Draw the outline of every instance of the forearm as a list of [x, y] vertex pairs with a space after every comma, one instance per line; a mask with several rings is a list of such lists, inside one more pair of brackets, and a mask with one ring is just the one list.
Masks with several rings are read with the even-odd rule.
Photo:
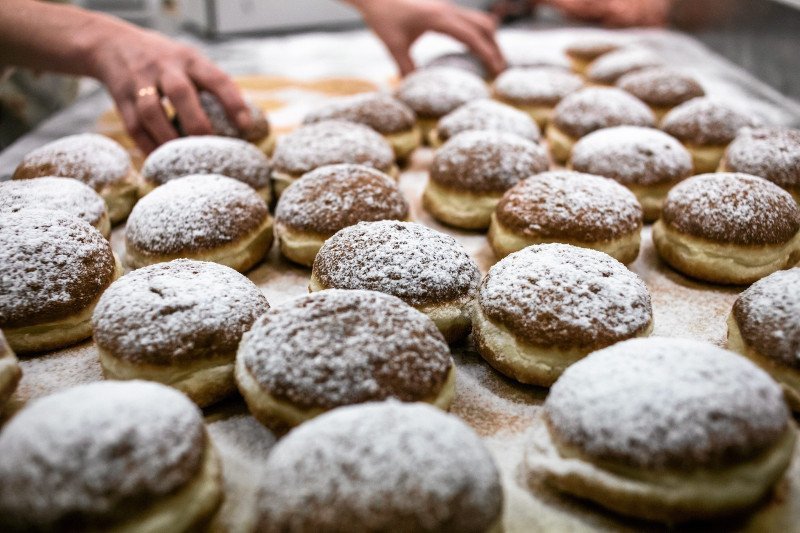
[[0, 5], [0, 65], [9, 65], [70, 74], [99, 77], [95, 55], [106, 39], [112, 39], [129, 30], [128, 24], [115, 18], [71, 6], [52, 4], [35, 0], [1, 0]]

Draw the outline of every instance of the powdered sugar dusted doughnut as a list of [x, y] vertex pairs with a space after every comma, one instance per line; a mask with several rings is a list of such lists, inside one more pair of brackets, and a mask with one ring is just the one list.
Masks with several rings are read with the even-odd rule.
[[272, 221], [264, 201], [255, 190], [241, 182], [224, 176], [210, 174], [188, 176], [169, 181], [146, 196], [134, 207], [126, 227], [126, 262], [132, 269], [178, 258], [186, 258], [217, 262], [244, 272], [261, 260], [272, 244]]
[[249, 143], [239, 139], [215, 136], [193, 136], [173, 140], [164, 144], [151, 153], [145, 161], [141, 171], [144, 181], [143, 192], [147, 192], [172, 180], [194, 174], [220, 174], [247, 184], [257, 191], [267, 203], [271, 198], [271, 189], [270, 182], [271, 168], [268, 158], [258, 149]]
[[486, 130], [512, 133], [533, 142], [539, 142], [541, 134], [538, 126], [530, 117], [510, 106], [492, 100], [484, 99], [467, 103], [442, 118], [435, 129], [431, 131], [429, 142], [432, 146], [437, 147], [459, 133], [477, 130]]
[[275, 213], [275, 232], [281, 251], [288, 259], [306, 266], [311, 266], [317, 253], [325, 240], [341, 229], [363, 221], [390, 220], [403, 220], [408, 217], [409, 205], [396, 184], [387, 174], [362, 165], [341, 164], [321, 167], [306, 174], [288, 187], [279, 200]]
[[748, 357], [769, 373], [782, 384], [788, 401], [795, 411], [800, 411], [800, 268], [793, 268], [788, 270], [776, 272], [754, 283], [740, 295], [734, 304], [728, 323], [728, 344], [729, 348]]
[[740, 172], [752, 174], [766, 179], [780, 186], [792, 194], [796, 200], [800, 203], [800, 130], [776, 127], [769, 128], [744, 128], [740, 130], [733, 142], [729, 145], [721, 162], [719, 170], [723, 172]]
[[447, 343], [429, 317], [393, 296], [371, 291], [330, 289], [299, 298], [271, 310], [260, 318], [242, 340], [237, 357], [236, 373], [238, 385], [253, 415], [267, 425], [275, 427], [294, 426], [335, 407], [392, 398], [404, 401], [425, 401], [447, 410], [455, 394], [455, 372]]
[[624, 263], [632, 262], [638, 256], [642, 223], [642, 210], [635, 196], [625, 188], [612, 180], [598, 176], [576, 172], [556, 171], [539, 174], [521, 181], [505, 193], [493, 214], [488, 236], [490, 244], [498, 257], [503, 257], [531, 245], [553, 242], [559, 242], [602, 251]]
[[662, 62], [654, 53], [646, 49], [631, 47], [618, 49], [605, 54], [593, 61], [586, 69], [586, 76], [588, 81], [597, 84], [612, 85], [622, 76], [629, 73], [652, 67], [660, 66]]
[[425, 64], [423, 68], [432, 68], [445, 67], [461, 69], [476, 75], [486, 81], [490, 80], [492, 76], [480, 58], [471, 52], [467, 51], [465, 52], [455, 52], [443, 54], [434, 58]]
[[481, 284], [473, 318], [473, 335], [480, 354], [497, 370], [521, 382], [550, 386], [568, 366], [593, 351], [632, 337], [649, 335], [653, 326], [652, 308], [649, 293], [643, 281], [621, 263], [604, 253], [565, 244], [544, 244], [531, 246], [508, 256], [493, 266]]
[[484, 229], [489, 226], [491, 215], [504, 192], [526, 177], [545, 171], [549, 166], [549, 159], [545, 147], [510, 133], [494, 131], [469, 131], [457, 135], [444, 144], [436, 153], [429, 169], [429, 180], [423, 194], [423, 206], [438, 220], [456, 227], [471, 229]]
[[321, 166], [344, 163], [365, 165], [393, 175], [397, 174], [397, 169], [394, 165], [394, 153], [392, 148], [379, 133], [364, 125], [340, 120], [327, 120], [302, 126], [279, 140], [272, 158], [275, 193], [280, 195], [287, 186], [304, 174]]
[[217, 509], [222, 497], [220, 465], [203, 426], [202, 413], [185, 396], [163, 385], [142, 381], [127, 382], [102, 382], [79, 386], [37, 400], [25, 408], [8, 423], [0, 434], [0, 522], [6, 530], [84, 530], [188, 531], [199, 526]]
[[229, 119], [225, 110], [215, 95], [206, 91], [200, 91], [199, 96], [201, 105], [211, 124], [214, 135], [243, 139], [255, 145], [268, 156], [274, 147], [275, 136], [271, 131], [270, 124], [266, 115], [261, 109], [252, 102], [246, 99], [245, 101], [251, 114], [252, 126], [248, 131], [241, 131]]
[[622, 514], [671, 523], [721, 516], [743, 510], [759, 502], [784, 473], [790, 461], [797, 433], [784, 404], [780, 388], [768, 375], [746, 359], [704, 342], [656, 337], [627, 341], [597, 352], [570, 367], [554, 385], [544, 405], [543, 422], [535, 426], [525, 464], [531, 474], [542, 478], [562, 491], [591, 500]]
[[626, 92], [616, 88], [607, 88], [593, 87], [581, 90], [566, 97], [555, 107], [551, 123], [547, 127], [547, 137], [552, 155], [557, 161], [564, 162], [568, 160], [574, 143], [582, 137], [599, 129], [625, 125], [652, 127], [655, 123], [655, 117], [647, 105]]
[[543, 128], [550, 120], [553, 108], [566, 96], [581, 89], [584, 84], [580, 77], [558, 68], [549, 68], [545, 67], [533, 68], [518, 67], [509, 69], [502, 73], [495, 81], [493, 85], [494, 96], [505, 103], [512, 105], [527, 113]]
[[104, 200], [90, 187], [75, 179], [55, 177], [43, 177], [33, 180], [17, 180], [0, 182], [0, 210], [15, 212], [30, 209], [50, 209], [63, 211], [87, 222], [108, 238], [111, 230], [110, 221]]
[[59, 348], [89, 337], [91, 333], [90, 317], [98, 297], [121, 272], [108, 241], [88, 223], [62, 211], [28, 209], [18, 212], [0, 211], [0, 328], [5, 334], [11, 347], [18, 352], [32, 352]]
[[399, 100], [388, 94], [377, 92], [360, 94], [339, 99], [314, 110], [305, 116], [303, 123], [308, 124], [328, 120], [342, 120], [364, 124], [382, 135], [392, 146], [398, 159], [406, 158], [421, 142], [421, 134], [416, 124], [416, 115], [412, 109]]
[[487, 84], [478, 76], [462, 69], [451, 67], [432, 67], [416, 71], [405, 77], [395, 92], [395, 96], [406, 104], [416, 113], [422, 133], [424, 139], [428, 139], [430, 131], [435, 127], [438, 119], [449, 113], [467, 102], [480, 99], [489, 98], [490, 94]]
[[578, 73], [583, 74], [590, 63], [599, 57], [620, 48], [622, 44], [621, 40], [605, 37], [587, 37], [573, 42], [568, 45], [565, 50], [565, 54], [569, 57], [573, 70]]
[[0, 332], [0, 411], [2, 411], [4, 405], [12, 395], [21, 377], [21, 370], [14, 352], [8, 344], [1, 330]]
[[258, 317], [269, 309], [267, 301], [255, 284], [231, 268], [214, 263], [180, 259], [142, 268], [120, 278], [102, 295], [93, 314], [94, 336], [104, 374], [112, 379], [145, 379], [170, 385], [180, 390], [201, 407], [212, 404], [236, 390], [233, 373], [235, 355], [240, 339]]
[[708, 173], [716, 170], [727, 146], [735, 137], [741, 128], [757, 126], [756, 119], [740, 112], [723, 102], [707, 97], [703, 97], [690, 100], [676, 107], [665, 115], [661, 123], [661, 129], [681, 141], [692, 154], [696, 174]]
[[614, 179], [634, 192], [641, 203], [646, 221], [655, 221], [660, 215], [662, 205], [667, 192], [678, 182], [692, 175], [692, 156], [681, 143], [674, 138], [656, 129], [633, 126], [619, 126], [599, 130], [583, 137], [574, 145], [569, 166], [575, 170], [603, 176]]
[[696, 79], [682, 72], [666, 67], [653, 67], [639, 70], [626, 74], [617, 80], [616, 86], [630, 93], [649, 105], [659, 120], [671, 109], [693, 98], [704, 96], [705, 92]]
[[470, 327], [469, 308], [475, 295], [480, 278], [478, 267], [459, 243], [451, 237], [416, 223], [391, 221], [360, 222], [342, 230], [325, 242], [314, 262], [309, 289], [314, 291], [332, 288], [374, 290], [396, 296], [431, 317], [448, 341], [452, 342], [466, 335]]
[[670, 266], [690, 276], [717, 283], [744, 284], [753, 282], [777, 270], [792, 266], [800, 259], [800, 209], [790, 194], [767, 180], [746, 174], [719, 173], [696, 176], [684, 181], [673, 188], [665, 200], [661, 219], [654, 225], [653, 238], [658, 253]]
[[259, 497], [260, 531], [406, 531], [485, 532], [497, 527], [501, 517], [503, 496], [498, 472], [490, 454], [476, 434], [458, 419], [427, 405], [385, 402], [339, 408], [295, 429], [275, 446], [267, 461], [264, 476], [264, 487]]
[[32, 151], [25, 156], [14, 172], [13, 179], [26, 179], [47, 176], [57, 176], [78, 179], [94, 189], [106, 202], [111, 222], [115, 223], [125, 219], [136, 202], [140, 177], [132, 165], [130, 155], [118, 143], [100, 134], [87, 133], [69, 136], [54, 141]]

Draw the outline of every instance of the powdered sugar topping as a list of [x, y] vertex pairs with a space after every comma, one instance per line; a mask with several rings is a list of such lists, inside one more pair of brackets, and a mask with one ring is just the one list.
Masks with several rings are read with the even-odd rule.
[[393, 296], [371, 291], [345, 291], [332, 289], [304, 296], [277, 307], [261, 317], [243, 339], [238, 354], [255, 380], [272, 395], [304, 408], [329, 408], [356, 403], [394, 398], [406, 401], [420, 401], [433, 399], [441, 390], [452, 364], [448, 345], [430, 318]]
[[502, 511], [502, 491], [498, 472], [488, 451], [475, 433], [457, 418], [425, 405], [384, 402], [337, 409], [298, 427], [276, 445], [268, 460], [263, 478], [265, 485], [260, 501], [264, 531], [303, 530], [334, 530], [345, 524], [352, 530], [384, 531], [388, 530], [481, 532], [489, 530]]
[[554, 105], [566, 96], [582, 88], [584, 84], [579, 76], [561, 69], [544, 67], [536, 68], [517, 67], [508, 69], [498, 76], [493, 85], [496, 95], [505, 100], [519, 104], [525, 104]]
[[743, 114], [726, 103], [707, 97], [701, 97], [690, 100], [671, 110], [662, 120], [661, 129], [682, 141], [702, 145], [724, 145], [730, 143], [735, 137], [741, 128], [757, 126], [757, 120], [753, 117]]
[[306, 124], [334, 119], [343, 120], [364, 124], [385, 135], [411, 130], [415, 126], [416, 115], [406, 104], [388, 94], [376, 92], [374, 93], [358, 94], [333, 101], [307, 114], [303, 121]]
[[436, 126], [440, 139], [446, 140], [460, 133], [475, 130], [488, 130], [512, 133], [534, 142], [539, 142], [541, 135], [539, 128], [535, 121], [527, 114], [512, 107], [492, 100], [485, 99], [470, 102], [461, 106], [441, 119]]
[[404, 79], [396, 91], [395, 95], [417, 113], [419, 117], [438, 118], [452, 111], [458, 107], [472, 100], [489, 98], [490, 94], [486, 83], [478, 76], [462, 69], [451, 67], [432, 67], [413, 72]]
[[635, 71], [624, 75], [615, 83], [618, 87], [632, 94], [650, 105], [668, 107], [677, 105], [696, 97], [700, 97], [705, 94], [701, 85], [692, 77], [674, 69], [663, 67], [654, 67]]
[[452, 237], [416, 223], [391, 221], [360, 222], [342, 230], [326, 241], [316, 257], [312, 271], [326, 288], [375, 290], [396, 296], [408, 303], [416, 306], [452, 300], [473, 295], [477, 289], [480, 278], [478, 267], [462, 246]]
[[17, 180], [0, 182], [0, 210], [14, 212], [30, 209], [50, 209], [63, 211], [79, 218], [93, 225], [97, 225], [106, 213], [106, 205], [102, 198], [91, 188], [78, 180], [69, 178], [51, 177], [42, 177], [37, 179], [27, 180]]
[[576, 170], [612, 178], [624, 184], [643, 185], [652, 185], [676, 182], [691, 175], [693, 170], [691, 154], [679, 141], [659, 130], [634, 126], [620, 126], [598, 130], [589, 134], [579, 140], [573, 147], [571, 159], [572, 167]]
[[666, 468], [688, 469], [704, 466], [716, 466], [740, 459], [748, 459], [774, 444], [787, 429], [788, 413], [780, 387], [764, 372], [744, 358], [706, 343], [683, 339], [652, 338], [631, 340], [592, 354], [568, 368], [552, 388], [545, 404], [545, 412], [557, 439], [574, 446], [594, 458], [653, 469]]
[[553, 124], [566, 133], [575, 137], [581, 137], [598, 129], [624, 125], [651, 127], [655, 124], [655, 116], [648, 106], [633, 96], [617, 88], [590, 87], [571, 94], [564, 98], [556, 107], [553, 114]]
[[612, 51], [603, 55], [591, 63], [588, 68], [586, 74], [588, 79], [595, 82], [609, 84], [615, 83], [622, 75], [648, 67], [661, 66], [661, 60], [652, 52], [646, 49], [638, 48], [623, 48], [618, 50]]
[[800, 192], [800, 130], [776, 127], [772, 128], [741, 129], [734, 140], [728, 147], [724, 159], [726, 168], [732, 171], [752, 174], [766, 179], [784, 188]]
[[270, 125], [263, 111], [250, 101], [245, 100], [251, 115], [251, 119], [253, 123], [251, 130], [244, 132], [240, 131], [229, 119], [226, 111], [216, 96], [206, 91], [200, 91], [199, 96], [201, 105], [211, 124], [213, 133], [219, 136], [238, 138], [256, 142], [270, 134]]

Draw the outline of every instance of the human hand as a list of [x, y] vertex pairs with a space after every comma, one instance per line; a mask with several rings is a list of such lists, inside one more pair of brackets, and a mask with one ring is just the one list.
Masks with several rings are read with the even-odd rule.
[[120, 23], [112, 28], [105, 26], [97, 30], [104, 32], [112, 31], [90, 55], [90, 70], [95, 77], [105, 84], [116, 104], [128, 132], [142, 150], [147, 154], [161, 144], [177, 137], [178, 133], [170, 121], [162, 104], [162, 97], [166, 97], [174, 109], [185, 133], [189, 135], [212, 134], [211, 125], [199, 101], [198, 90], [206, 90], [217, 96], [231, 121], [242, 131], [248, 131], [253, 126], [251, 114], [236, 85], [228, 76], [195, 49], [154, 32]]
[[662, 26], [667, 23], [672, 0], [548, 0], [546, 1], [570, 16], [578, 19], [596, 22], [609, 26], [621, 27], [640, 26]]
[[449, 35], [462, 42], [483, 61], [492, 74], [499, 74], [506, 66], [505, 60], [495, 40], [496, 22], [492, 16], [480, 11], [462, 8], [448, 2], [425, 0], [347, 0], [360, 11], [366, 23], [386, 45], [403, 75], [413, 71], [415, 66], [410, 54], [410, 48], [421, 35], [428, 31], [433, 31]]

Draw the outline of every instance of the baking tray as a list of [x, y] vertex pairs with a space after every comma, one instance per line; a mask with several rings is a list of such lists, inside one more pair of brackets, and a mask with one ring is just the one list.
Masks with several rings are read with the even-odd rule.
[[[521, 465], [528, 431], [547, 394], [547, 389], [519, 384], [500, 375], [483, 362], [468, 340], [452, 349], [457, 368], [457, 392], [451, 411], [473, 427], [490, 449], [500, 469], [505, 497], [503, 525], [505, 531], [661, 531], [664, 526], [622, 518], [597, 506], [562, 495], [537, 481], [527, 479]], [[643, 229], [641, 253], [630, 268], [644, 279], [652, 296], [655, 326], [653, 335], [702, 339], [724, 347], [726, 335], [726, 318], [740, 289], [707, 285], [687, 279], [666, 267], [656, 256], [648, 226]], [[263, 464], [277, 438], [249, 415], [241, 398], [235, 397], [204, 411], [211, 436], [222, 457], [227, 499], [209, 528], [213, 531], [247, 531], [253, 523], [255, 499]], [[663, 33], [644, 33], [641, 39], [656, 50], [677, 55], [695, 65], [708, 92], [752, 106], [771, 122], [794, 123], [799, 116], [792, 104], [685, 37], [675, 35], [666, 41]], [[334, 96], [371, 90], [380, 85], [363, 78], [333, 78], [296, 80], [281, 76], [251, 76], [238, 80], [248, 94], [271, 113], [279, 131], [290, 130], [310, 107]], [[95, 346], [91, 340], [63, 350], [20, 360], [24, 374], [6, 415], [32, 399], [74, 385], [103, 379]], [[681, 530], [770, 531], [800, 531], [800, 443], [790, 470], [766, 502], [751, 513], [722, 523], [686, 525]], [[411, 219], [456, 237], [485, 273], [495, 260], [484, 234], [460, 231], [438, 224], [422, 209], [420, 200], [432, 154], [430, 149], [418, 150], [400, 178], [400, 186], [411, 204]], [[306, 293], [310, 270], [289, 263], [273, 248], [264, 262], [247, 274], [262, 290], [272, 306]], [[95, 129], [120, 140], [141, 160], [113, 114], [108, 113], [96, 123]], [[503, 34], [515, 46], [533, 46], [544, 37], [538, 34], [527, 41], [522, 31]], [[550, 32], [550, 45], [564, 44], [577, 36], [577, 30]], [[111, 239], [115, 252], [124, 257], [124, 228], [115, 227]]]

